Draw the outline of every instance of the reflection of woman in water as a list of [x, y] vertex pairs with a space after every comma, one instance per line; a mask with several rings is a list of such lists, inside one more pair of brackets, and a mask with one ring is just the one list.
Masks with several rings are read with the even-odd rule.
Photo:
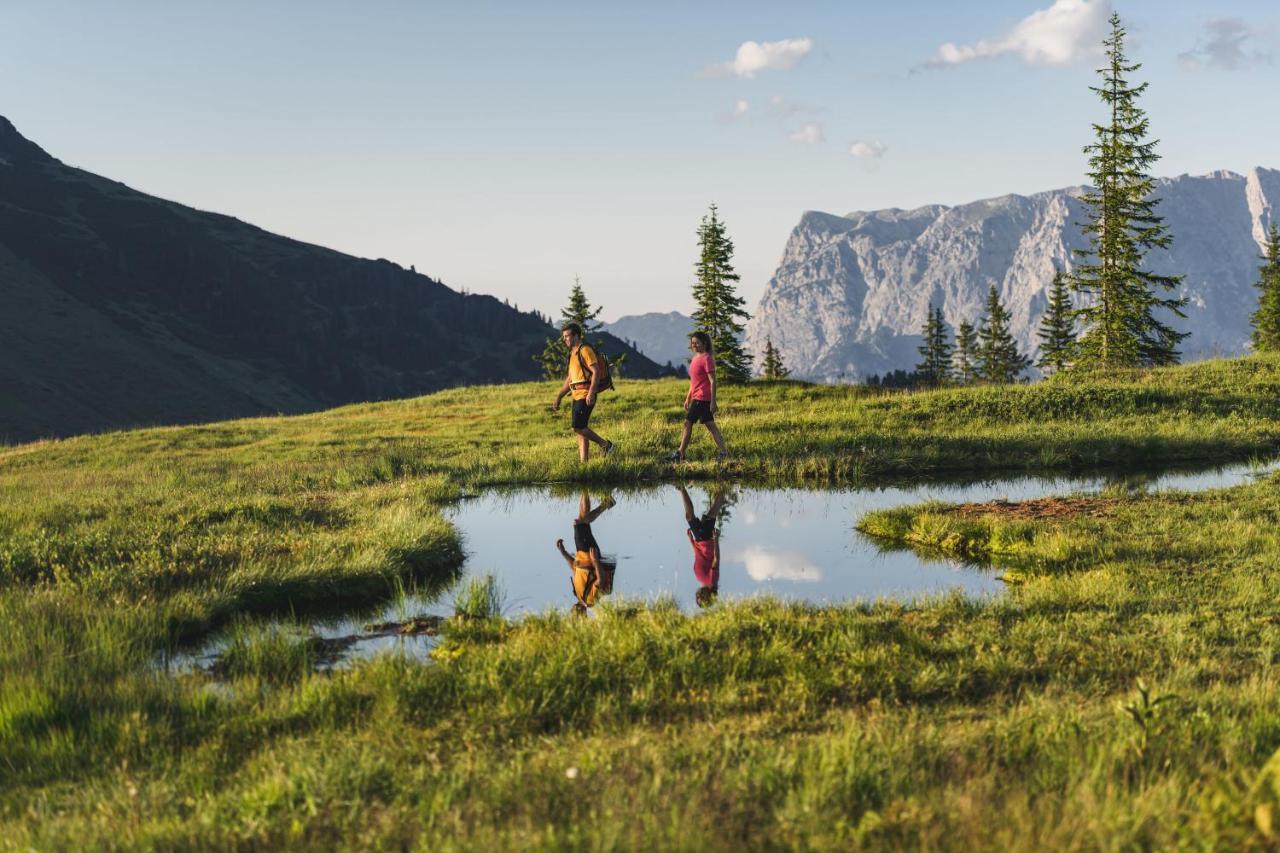
[[687, 534], [694, 554], [693, 570], [700, 586], [694, 598], [699, 607], [707, 607], [717, 599], [720, 570], [720, 547], [717, 523], [725, 502], [725, 495], [723, 489], [717, 489], [709, 509], [700, 518], [695, 513], [692, 501], [686, 489], [680, 486], [685, 516], [688, 526]]
[[600, 595], [611, 594], [616, 563], [603, 558], [590, 526], [600, 515], [616, 503], [612, 497], [606, 497], [596, 508], [592, 509], [589, 495], [585, 491], [580, 495], [579, 512], [573, 524], [575, 552], [572, 556], [566, 549], [562, 538], [556, 541], [556, 547], [569, 566], [572, 574], [572, 586], [576, 600], [572, 610], [579, 614], [585, 614], [588, 608], [594, 605]]

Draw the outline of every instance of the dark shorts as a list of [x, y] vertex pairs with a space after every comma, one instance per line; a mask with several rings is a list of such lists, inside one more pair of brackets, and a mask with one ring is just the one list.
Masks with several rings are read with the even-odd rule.
[[705, 516], [700, 518], [695, 518], [689, 522], [689, 528], [695, 541], [706, 541], [710, 540], [714, 537], [715, 527], [715, 519], [711, 517]]
[[595, 539], [589, 523], [575, 523], [573, 529], [575, 548], [578, 551], [588, 552], [593, 548], [599, 550], [599, 546]]
[[587, 429], [594, 405], [590, 406], [586, 404], [585, 399], [574, 399], [572, 406], [572, 418], [571, 425], [572, 429], [577, 430]]
[[690, 404], [686, 414], [685, 421], [688, 423], [701, 423], [708, 424], [714, 422], [714, 416], [711, 411], [710, 401], [694, 399]]

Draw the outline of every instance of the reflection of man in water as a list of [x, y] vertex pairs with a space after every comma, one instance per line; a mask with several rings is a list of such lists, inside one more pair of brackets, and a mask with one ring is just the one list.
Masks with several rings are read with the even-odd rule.
[[588, 608], [594, 605], [601, 594], [611, 594], [616, 563], [603, 558], [590, 526], [603, 512], [616, 504], [611, 496], [605, 498], [596, 508], [592, 509], [589, 495], [585, 491], [580, 495], [579, 512], [573, 524], [575, 552], [572, 556], [566, 549], [562, 538], [556, 541], [556, 547], [568, 564], [572, 574], [572, 586], [576, 600], [573, 609], [575, 613], [585, 614]]
[[716, 525], [726, 500], [723, 489], [716, 489], [710, 508], [700, 517], [696, 515], [691, 498], [684, 486], [679, 486], [688, 528], [687, 534], [694, 554], [693, 570], [700, 586], [694, 598], [699, 607], [707, 607], [715, 601], [718, 595], [720, 560], [719, 530]]

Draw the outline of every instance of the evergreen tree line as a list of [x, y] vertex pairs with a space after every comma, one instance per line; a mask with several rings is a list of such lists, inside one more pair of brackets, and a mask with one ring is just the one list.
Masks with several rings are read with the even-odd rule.
[[[1010, 330], [1010, 316], [993, 284], [989, 289], [985, 314], [976, 327], [967, 321], [962, 322], [957, 331], [954, 345], [941, 308], [931, 305], [922, 331], [924, 340], [918, 350], [922, 360], [915, 368], [915, 385], [936, 386], [948, 384], [967, 384], [975, 382], [1006, 383], [1017, 381], [1030, 365], [1030, 360], [1020, 352]], [[884, 385], [884, 379], [875, 384]]]
[[[1168, 295], [1182, 282], [1182, 276], [1157, 274], [1145, 267], [1147, 252], [1171, 247], [1172, 238], [1159, 211], [1150, 169], [1158, 160], [1147, 117], [1137, 102], [1149, 84], [1131, 82], [1129, 77], [1142, 66], [1126, 57], [1126, 32], [1118, 14], [1112, 14], [1099, 86], [1090, 86], [1106, 107], [1106, 121], [1093, 124], [1094, 141], [1084, 147], [1091, 187], [1081, 198], [1088, 220], [1079, 224], [1089, 245], [1073, 251], [1074, 267], [1069, 273], [1056, 270], [1037, 335], [1040, 343], [1036, 366], [1049, 375], [1070, 368], [1107, 370], [1177, 364], [1187, 333], [1174, 328], [1165, 319], [1184, 318], [1185, 299]], [[914, 372], [896, 371], [867, 381], [880, 386], [1001, 383], [1018, 381], [1032, 363], [1018, 348], [1009, 330], [1010, 315], [992, 285], [978, 326], [961, 321], [953, 340], [940, 307], [931, 306], [922, 330], [921, 359]], [[740, 341], [748, 314], [735, 288], [739, 278], [733, 267], [734, 246], [714, 203], [697, 228], [698, 251], [693, 288], [695, 329], [708, 332], [713, 342], [721, 382], [742, 382], [750, 378], [752, 358]], [[1271, 223], [1258, 283], [1259, 305], [1252, 316], [1255, 351], [1280, 351], [1280, 230]], [[594, 332], [599, 308], [591, 309], [577, 281], [562, 316]], [[768, 338], [763, 355], [762, 378], [776, 380], [789, 375], [780, 353]], [[548, 375], [560, 376], [567, 356], [557, 336], [540, 358]]]

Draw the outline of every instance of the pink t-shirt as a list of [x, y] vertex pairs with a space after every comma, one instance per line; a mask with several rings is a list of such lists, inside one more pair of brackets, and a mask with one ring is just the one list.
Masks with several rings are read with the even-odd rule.
[[695, 553], [693, 568], [694, 573], [700, 585], [708, 587], [718, 587], [719, 570], [715, 560], [715, 551], [717, 544], [713, 539], [704, 541], [695, 541], [693, 545]]
[[711, 401], [711, 387], [710, 378], [715, 374], [715, 365], [713, 357], [708, 353], [697, 353], [692, 359], [689, 366], [690, 388], [691, 399], [707, 401]]

